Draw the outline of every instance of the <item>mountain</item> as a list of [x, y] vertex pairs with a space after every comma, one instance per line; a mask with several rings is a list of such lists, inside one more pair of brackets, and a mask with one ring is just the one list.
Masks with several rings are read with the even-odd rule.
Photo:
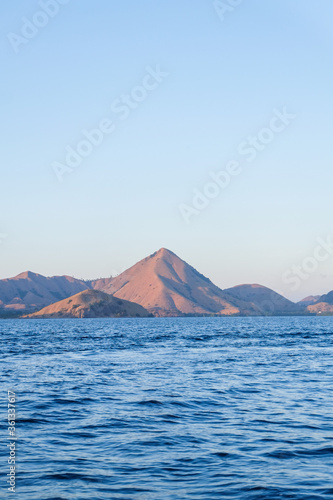
[[88, 284], [83, 281], [67, 276], [46, 277], [29, 271], [20, 274], [12, 278], [0, 280], [0, 315], [4, 315], [17, 312], [22, 313], [31, 312], [68, 297], [89, 288]]
[[30, 318], [97, 318], [120, 317], [149, 317], [150, 315], [143, 307], [137, 304], [117, 298], [111, 296], [105, 293], [95, 290], [86, 290], [77, 294], [48, 306], [39, 311], [28, 316]]
[[261, 315], [286, 315], [301, 314], [305, 312], [305, 307], [294, 303], [272, 290], [264, 286], [256, 284], [243, 284], [224, 290], [224, 292], [237, 299], [249, 303], [252, 307], [257, 309]]
[[320, 297], [319, 295], [315, 296], [311, 295], [311, 296], [306, 297], [297, 303], [300, 305], [306, 307], [308, 306], [316, 303]]
[[84, 291], [94, 289], [140, 305], [155, 316], [218, 315], [226, 316], [239, 315], [279, 315], [327, 313], [333, 311], [333, 292], [320, 297], [308, 297], [299, 303], [295, 304], [267, 287], [255, 284], [242, 285], [222, 290], [171, 251], [161, 247], [160, 250], [145, 258], [116, 277], [89, 281], [78, 280], [68, 276], [47, 277], [31, 272], [25, 272], [13, 278], [0, 280], [0, 317], [5, 317], [32, 313]]
[[98, 280], [91, 282], [92, 288], [111, 294], [119, 298], [136, 302], [144, 307], [155, 316], [210, 315], [215, 314], [222, 315], [253, 314], [259, 313], [256, 309], [228, 295], [192, 267], [169, 250], [162, 248], [136, 264], [118, 276], [107, 280]]
[[333, 314], [333, 291], [332, 291], [328, 293], [319, 297], [315, 303], [308, 306], [307, 309], [310, 313], [319, 314]]
[[326, 303], [330, 305], [333, 305], [333, 291], [330, 291], [330, 292], [324, 295], [320, 296], [317, 302], [322, 302]]

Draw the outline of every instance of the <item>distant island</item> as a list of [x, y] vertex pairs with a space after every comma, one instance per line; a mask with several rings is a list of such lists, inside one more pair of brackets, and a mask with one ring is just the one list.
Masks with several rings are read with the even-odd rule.
[[333, 315], [333, 290], [325, 295], [307, 297], [296, 304], [267, 287], [257, 284], [245, 284], [222, 290], [171, 251], [161, 247], [161, 249], [142, 260], [116, 277], [87, 281], [77, 279], [67, 276], [46, 277], [29, 271], [12, 278], [0, 280], [0, 318], [75, 318], [98, 317], [153, 317], [210, 316], [248, 316]]

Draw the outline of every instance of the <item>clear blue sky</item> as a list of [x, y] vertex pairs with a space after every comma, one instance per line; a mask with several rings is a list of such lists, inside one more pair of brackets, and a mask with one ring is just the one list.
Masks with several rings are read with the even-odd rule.
[[[242, 283], [260, 283], [275, 289], [294, 299], [313, 293], [323, 293], [333, 289], [333, 256], [322, 262], [295, 291], [280, 277], [292, 266], [313, 255], [318, 238], [333, 235], [332, 200], [333, 173], [332, 130], [333, 102], [332, 95], [333, 3], [329, 0], [281, 0], [277, 1], [245, 0], [220, 19], [212, 1], [204, 0], [121, 0], [72, 0], [61, 6], [53, 18], [43, 15], [38, 0], [2, 2], [0, 11], [2, 65], [1, 80], [2, 119], [1, 123], [0, 278], [12, 276], [28, 269], [46, 275], [67, 274], [82, 278], [106, 277], [123, 270], [162, 246], [169, 248], [223, 288]], [[192, 203], [194, 189], [203, 190], [209, 179], [209, 172], [223, 170], [231, 159], [242, 163], [242, 171], [201, 211], [185, 224], [178, 205]], [[65, 174], [61, 184], [52, 167], [55, 162], [65, 162], [66, 146], [75, 148], [83, 138], [82, 129], [92, 130], [105, 118], [113, 121], [114, 131], [103, 139], [73, 172]], [[284, 108], [297, 117], [250, 162], [238, 152], [239, 145], [268, 125], [276, 109]], [[124, 121], [111, 107], [116, 100], [141, 85], [148, 68], [158, 67], [168, 75], [135, 106]], [[12, 38], [27, 33], [23, 18], [43, 24], [31, 38]]]

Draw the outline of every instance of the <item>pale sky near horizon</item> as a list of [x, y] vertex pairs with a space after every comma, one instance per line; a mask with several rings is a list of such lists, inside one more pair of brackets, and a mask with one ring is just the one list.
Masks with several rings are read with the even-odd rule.
[[[332, 95], [333, 3], [328, 0], [281, 0], [273, 2], [246, 0], [219, 16], [211, 0], [175, 0], [163, 1], [64, 0], [54, 5], [55, 0], [26, 1], [1, 3], [0, 12], [2, 66], [1, 87], [2, 112], [1, 129], [2, 155], [0, 211], [0, 279], [28, 270], [47, 275], [67, 274], [86, 279], [105, 277], [120, 272], [161, 247], [167, 247], [223, 288], [243, 283], [261, 283], [295, 300], [310, 294], [321, 294], [333, 289], [333, 253], [317, 257], [318, 238], [333, 238], [332, 207], [333, 168], [332, 133], [333, 100]], [[54, 162], [66, 163], [66, 147], [75, 149], [85, 137], [82, 131], [95, 129], [105, 119], [112, 121], [114, 130], [101, 140], [73, 171], [65, 173], [60, 183], [53, 169]], [[211, 179], [209, 173], [225, 170], [230, 161], [239, 162], [241, 171], [186, 223], [178, 209], [181, 204], [192, 205], [195, 188], [202, 193]], [[259, 136], [268, 140], [250, 163], [243, 153], [245, 142]], [[281, 277], [296, 264], [305, 273], [296, 290]], [[266, 132], [277, 112], [282, 113], [284, 108], [294, 117], [278, 131]], [[119, 100], [126, 99], [126, 94], [133, 96], [120, 113]], [[163, 76], [151, 77], [158, 66]], [[34, 29], [27, 21], [46, 25]], [[44, 13], [53, 7], [52, 15]]]

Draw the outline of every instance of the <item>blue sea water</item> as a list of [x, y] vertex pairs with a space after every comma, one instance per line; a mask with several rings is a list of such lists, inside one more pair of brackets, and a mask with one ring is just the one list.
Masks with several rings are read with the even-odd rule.
[[[282, 317], [276, 318], [186, 318], [43, 320], [0, 320], [1, 350], [1, 449], [2, 475], [0, 497], [21, 500], [121, 499], [126, 500], [196, 500], [231, 499], [258, 500], [297, 499], [320, 500], [333, 498], [333, 317]], [[15, 391], [17, 400], [16, 493], [7, 492], [6, 475], [8, 471], [7, 390]]]

